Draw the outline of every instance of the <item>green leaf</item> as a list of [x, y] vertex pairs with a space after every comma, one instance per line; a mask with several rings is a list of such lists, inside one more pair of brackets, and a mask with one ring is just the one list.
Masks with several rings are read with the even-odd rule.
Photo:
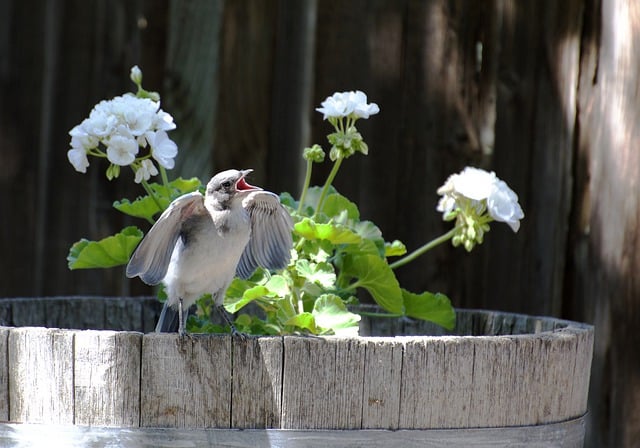
[[321, 212], [330, 218], [339, 216], [341, 214], [346, 212], [346, 216], [349, 220], [356, 221], [360, 220], [360, 214], [358, 208], [355, 203], [352, 202], [345, 197], [338, 193], [334, 193], [327, 196], [323, 204]]
[[245, 290], [241, 298], [231, 298], [227, 296], [224, 303], [226, 310], [231, 313], [234, 313], [241, 309], [249, 303], [259, 298], [266, 296], [273, 295], [268, 288], [262, 285], [258, 285]]
[[273, 294], [281, 297], [285, 297], [290, 293], [290, 289], [288, 284], [285, 278], [281, 275], [272, 275], [269, 279], [265, 285], [268, 290]]
[[294, 227], [295, 231], [301, 236], [308, 239], [328, 240], [333, 244], [357, 244], [361, 241], [361, 237], [351, 230], [343, 226], [329, 223], [323, 224], [318, 224], [308, 218], [304, 218], [303, 220], [295, 224]]
[[330, 288], [335, 286], [336, 276], [333, 268], [330, 264], [325, 262], [316, 264], [312, 263], [305, 259], [301, 259], [296, 262], [295, 267], [296, 271], [300, 276], [304, 277], [309, 281], [320, 285], [325, 288]]
[[67, 258], [69, 269], [105, 268], [122, 265], [127, 263], [131, 255], [142, 238], [143, 234], [141, 230], [134, 226], [130, 226], [125, 228], [119, 233], [96, 242], [83, 239], [75, 243], [71, 248]]
[[455, 311], [449, 299], [446, 295], [439, 293], [434, 294], [429, 292], [425, 292], [421, 294], [412, 293], [403, 289], [402, 291], [405, 308], [405, 314], [410, 317], [431, 321], [449, 330], [454, 329], [456, 320]]
[[292, 317], [285, 322], [285, 325], [296, 326], [307, 330], [316, 335], [318, 332], [313, 314], [308, 312], [303, 312]]
[[343, 274], [357, 279], [354, 285], [365, 288], [379, 305], [391, 313], [403, 314], [403, 298], [401, 289], [393, 271], [384, 259], [372, 254], [349, 254], [345, 256], [343, 264]]
[[395, 240], [391, 243], [385, 242], [385, 257], [400, 256], [404, 255], [407, 251], [406, 247], [400, 240]]
[[154, 215], [166, 209], [171, 201], [170, 198], [165, 197], [159, 198], [160, 205], [164, 208], [159, 208], [157, 203], [153, 200], [152, 196], [146, 196], [137, 198], [134, 202], [130, 202], [127, 198], [120, 201], [116, 201], [113, 203], [113, 207], [125, 214], [135, 217], [146, 219], [147, 221], [152, 222]]
[[349, 312], [343, 301], [339, 296], [332, 294], [323, 294], [316, 300], [312, 314], [315, 318], [316, 325], [324, 329], [331, 329], [336, 335], [349, 336], [357, 336], [359, 328], [360, 315]]
[[169, 186], [174, 189], [178, 192], [178, 196], [195, 191], [199, 189], [203, 186], [200, 180], [196, 177], [188, 179], [184, 179], [180, 177], [170, 182], [169, 181]]

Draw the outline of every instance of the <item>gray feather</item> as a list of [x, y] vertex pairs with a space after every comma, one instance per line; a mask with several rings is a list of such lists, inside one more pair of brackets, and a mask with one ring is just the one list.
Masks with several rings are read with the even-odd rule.
[[147, 284], [154, 285], [159, 284], [166, 275], [171, 257], [181, 233], [183, 224], [189, 216], [206, 213], [203, 196], [198, 192], [193, 192], [182, 196], [173, 201], [152, 227], [134, 252], [126, 268], [126, 275], [130, 278], [138, 276]]
[[290, 252], [292, 245], [292, 237], [291, 232], [293, 225], [290, 215], [280, 203], [277, 195], [266, 191], [253, 192], [243, 201], [243, 205], [249, 214], [251, 226], [251, 237], [241, 257], [236, 270], [238, 276], [245, 279], [251, 276], [257, 267], [261, 267], [274, 270], [286, 267], [290, 259]]

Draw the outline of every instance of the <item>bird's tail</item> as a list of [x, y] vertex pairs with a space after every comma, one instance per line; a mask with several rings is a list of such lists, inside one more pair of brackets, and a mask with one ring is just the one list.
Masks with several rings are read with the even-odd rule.
[[[157, 324], [155, 330], [158, 333], [162, 332], [166, 333], [177, 332], [179, 328], [179, 314], [177, 310], [172, 307], [168, 305], [168, 301], [165, 301]], [[188, 309], [184, 311], [188, 313]]]

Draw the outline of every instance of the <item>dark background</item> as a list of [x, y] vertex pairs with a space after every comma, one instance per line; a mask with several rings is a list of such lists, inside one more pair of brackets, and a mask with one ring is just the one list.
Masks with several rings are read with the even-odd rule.
[[[101, 239], [128, 224], [147, 225], [127, 219], [111, 208], [112, 201], [143, 193], [125, 170], [119, 180], [109, 183], [104, 176], [105, 165], [93, 159], [87, 175], [76, 173], [67, 160], [68, 130], [85, 118], [95, 103], [133, 89], [127, 74], [134, 63], [143, 68], [145, 88], [161, 92], [163, 108], [174, 116], [179, 128], [170, 134], [180, 147], [178, 166], [170, 175], [206, 179], [225, 168], [254, 168], [253, 182], [270, 190], [297, 193], [304, 175], [300, 149], [313, 143], [325, 144], [330, 127], [313, 108], [334, 91], [361, 89], [381, 107], [381, 113], [358, 125], [370, 147], [370, 156], [355, 155], [345, 163], [334, 184], [359, 204], [363, 217], [377, 222], [388, 240], [401, 239], [411, 249], [449, 229], [435, 210], [438, 185], [468, 164], [493, 170], [517, 192], [526, 216], [516, 236], [506, 225], [494, 224], [483, 245], [470, 253], [444, 246], [397, 272], [404, 287], [416, 291], [427, 289], [447, 293], [457, 307], [483, 308], [562, 317], [596, 324], [596, 341], [587, 438], [590, 446], [633, 446], [640, 437], [640, 303], [638, 219], [639, 214], [640, 134], [640, 5], [634, 0], [501, 0], [471, 1], [419, 0], [326, 1], [94, 0], [0, 0], [0, 297], [95, 294], [134, 295], [149, 293], [138, 280], [126, 280], [122, 269], [68, 272], [65, 259], [70, 245], [80, 238]], [[316, 170], [315, 182], [322, 182], [330, 166]]]

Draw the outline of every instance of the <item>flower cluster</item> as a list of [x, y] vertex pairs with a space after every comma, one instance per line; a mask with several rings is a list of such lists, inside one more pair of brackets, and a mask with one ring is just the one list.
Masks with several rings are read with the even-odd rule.
[[336, 92], [331, 96], [326, 98], [316, 110], [324, 115], [324, 119], [345, 117], [360, 118], [368, 118], [372, 115], [377, 114], [380, 110], [376, 103], [367, 104], [367, 95], [361, 91], [348, 91], [346, 92]]
[[[95, 106], [88, 117], [70, 131], [71, 147], [67, 154], [69, 161], [77, 171], [84, 173], [89, 165], [88, 155], [109, 159], [110, 165], [106, 173], [109, 179], [117, 177], [121, 166], [131, 166], [135, 173], [135, 182], [140, 183], [159, 173], [151, 157], [163, 168], [170, 169], [174, 168], [174, 159], [177, 154], [177, 146], [168, 136], [167, 132], [176, 128], [172, 116], [162, 110], [158, 101], [154, 101], [147, 92], [140, 87], [141, 73], [135, 66], [131, 74], [131, 79], [138, 84], [139, 90], [138, 95], [128, 94], [102, 101]], [[140, 155], [140, 148], [149, 148], [149, 154]]]
[[334, 162], [348, 157], [357, 152], [368, 154], [368, 147], [354, 125], [359, 118], [367, 119], [372, 115], [377, 114], [380, 110], [376, 103], [367, 103], [367, 96], [361, 91], [347, 91], [345, 92], [337, 92], [326, 98], [316, 110], [324, 115], [324, 119], [328, 120], [334, 127], [336, 131], [327, 137], [332, 146], [329, 155], [330, 159]]
[[524, 214], [518, 202], [518, 196], [506, 183], [498, 178], [495, 173], [471, 167], [467, 167], [459, 173], [451, 175], [443, 185], [437, 191], [442, 197], [438, 203], [437, 210], [443, 213], [443, 218], [448, 221], [456, 218], [456, 234], [452, 241], [454, 245], [462, 244], [467, 250], [471, 250], [476, 243], [482, 243], [484, 233], [489, 230], [489, 222], [494, 220], [507, 223], [515, 233], [520, 228], [520, 220], [524, 218]]

